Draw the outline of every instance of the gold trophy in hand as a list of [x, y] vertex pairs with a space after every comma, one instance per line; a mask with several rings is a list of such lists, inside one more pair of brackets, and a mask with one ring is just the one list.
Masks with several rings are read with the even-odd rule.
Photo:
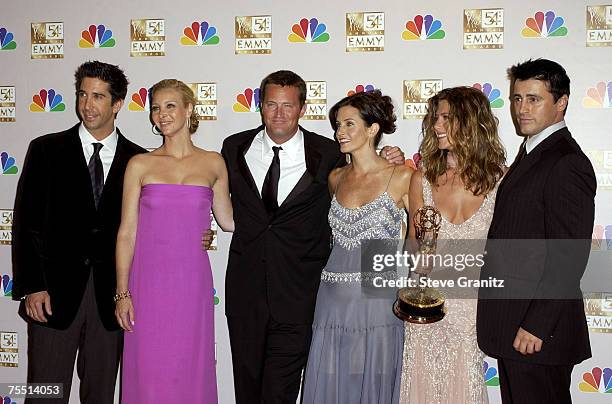
[[[406, 287], [399, 290], [393, 308], [395, 315], [401, 319], [412, 323], [423, 324], [436, 322], [442, 319], [445, 314], [444, 301], [444, 296], [435, 288], [423, 286], [422, 278], [427, 276], [419, 273], [416, 287]], [[427, 259], [427, 255], [436, 253], [437, 239], [442, 217], [439, 211], [434, 206], [423, 206], [417, 210], [414, 216], [414, 221], [416, 236], [418, 243], [418, 249], [421, 256], [421, 260]]]

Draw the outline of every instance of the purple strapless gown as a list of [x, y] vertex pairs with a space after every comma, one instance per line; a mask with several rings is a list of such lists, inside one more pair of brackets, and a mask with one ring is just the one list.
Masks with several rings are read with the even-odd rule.
[[135, 247], [129, 282], [135, 313], [134, 332], [125, 332], [122, 374], [122, 404], [182, 403], [205, 404], [217, 403], [212, 275], [208, 255], [201, 247], [201, 237], [204, 230], [210, 228], [213, 191], [209, 187], [177, 184], [149, 184], [142, 187], [140, 199], [139, 217]]

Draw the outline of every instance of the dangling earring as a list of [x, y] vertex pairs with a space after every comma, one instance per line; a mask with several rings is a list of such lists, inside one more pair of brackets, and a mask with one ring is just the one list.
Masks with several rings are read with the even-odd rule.
[[159, 129], [154, 123], [151, 130], [154, 135], [158, 135], [158, 136], [162, 135], [162, 133]]
[[188, 116], [187, 119], [187, 129], [190, 130], [191, 126], [191, 116]]

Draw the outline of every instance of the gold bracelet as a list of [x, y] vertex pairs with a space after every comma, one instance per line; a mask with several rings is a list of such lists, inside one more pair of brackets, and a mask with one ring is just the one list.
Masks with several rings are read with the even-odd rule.
[[126, 298], [131, 298], [131, 294], [129, 290], [127, 290], [127, 291], [115, 294], [113, 299], [115, 303]]

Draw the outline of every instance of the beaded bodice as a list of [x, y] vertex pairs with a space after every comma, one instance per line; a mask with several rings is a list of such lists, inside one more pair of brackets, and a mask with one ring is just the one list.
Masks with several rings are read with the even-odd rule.
[[333, 235], [334, 243], [348, 250], [356, 248], [360, 246], [361, 240], [368, 239], [401, 239], [402, 214], [392, 197], [385, 191], [372, 201], [360, 207], [354, 208], [346, 208], [339, 203], [334, 195], [332, 200], [328, 218]]
[[[469, 218], [462, 223], [458, 224], [452, 223], [442, 216], [442, 224], [439, 231], [438, 238], [443, 240], [479, 239], [483, 240], [487, 238], [488, 231], [493, 213], [497, 188], [500, 182], [499, 180], [495, 187], [490, 193], [486, 195], [484, 200], [478, 210]], [[433, 199], [431, 185], [423, 175], [423, 197], [425, 205], [434, 206], [435, 208], [435, 203]]]

